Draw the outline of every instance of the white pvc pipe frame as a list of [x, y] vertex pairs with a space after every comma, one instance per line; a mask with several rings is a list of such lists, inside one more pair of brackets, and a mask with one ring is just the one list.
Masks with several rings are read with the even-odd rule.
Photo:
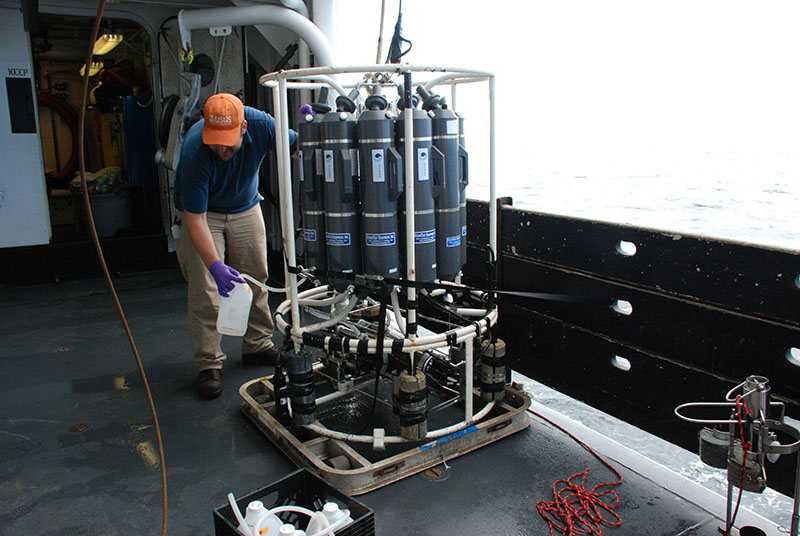
[[181, 48], [185, 51], [191, 50], [191, 29], [204, 29], [229, 26], [247, 26], [263, 24], [270, 24], [280, 26], [297, 34], [309, 47], [314, 53], [316, 61], [320, 64], [334, 65], [333, 55], [329, 41], [318, 27], [303, 15], [284, 6], [268, 5], [253, 5], [251, 6], [238, 6], [192, 10], [181, 10], [178, 14], [178, 21], [181, 40]]
[[[496, 244], [496, 152], [495, 131], [496, 113], [495, 104], [496, 90], [494, 73], [469, 69], [428, 66], [389, 64], [375, 65], [335, 67], [331, 66], [279, 71], [260, 76], [259, 83], [272, 88], [276, 123], [275, 127], [282, 234], [287, 259], [295, 259], [294, 220], [291, 184], [291, 170], [287, 89], [291, 80], [318, 79], [348, 73], [402, 73], [438, 72], [445, 73], [424, 85], [428, 89], [444, 82], [454, 85], [468, 82], [489, 81], [489, 175], [490, 189], [489, 212], [489, 244], [494, 259], [497, 255]], [[291, 308], [292, 327], [291, 331], [295, 349], [299, 351], [302, 338], [299, 310], [299, 298], [309, 299], [327, 291], [326, 287], [311, 289], [298, 295], [296, 275], [285, 266], [285, 273], [289, 288], [289, 299], [281, 304], [276, 311], [276, 325], [283, 333], [288, 325], [283, 318], [287, 307]], [[413, 129], [412, 108], [405, 108], [405, 180], [406, 214], [414, 214]], [[445, 334], [415, 337], [404, 340], [403, 351], [413, 357], [413, 353], [449, 345]], [[472, 325], [456, 329], [456, 344], [472, 340], [497, 322], [498, 311], [496, 306], [486, 317], [478, 321], [478, 330]], [[407, 253], [407, 280], [415, 281], [414, 217], [407, 219], [406, 241]], [[465, 396], [465, 424], [473, 421], [472, 396]], [[468, 343], [465, 359], [469, 379], [472, 369], [473, 353]], [[367, 352], [377, 352], [377, 342], [369, 339]], [[416, 289], [409, 286], [408, 296], [411, 301], [416, 298]], [[349, 343], [351, 353], [358, 351], [358, 340]], [[385, 340], [383, 347], [390, 348], [393, 340]], [[415, 321], [410, 311], [409, 322]], [[323, 342], [327, 348], [330, 337]]]

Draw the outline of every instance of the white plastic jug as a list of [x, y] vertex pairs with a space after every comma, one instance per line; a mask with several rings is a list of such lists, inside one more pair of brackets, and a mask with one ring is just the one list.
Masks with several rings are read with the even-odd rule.
[[270, 513], [264, 506], [262, 502], [257, 500], [249, 503], [244, 520], [246, 526], [240, 525], [238, 529], [241, 534], [248, 536], [253, 536], [255, 532], [259, 535], [271, 535], [278, 534], [279, 529], [283, 523], [280, 520], [276, 515]]
[[234, 283], [234, 289], [229, 292], [229, 297], [221, 297], [216, 326], [218, 332], [225, 335], [240, 336], [244, 335], [247, 329], [250, 310], [253, 295], [251, 290], [247, 283]]

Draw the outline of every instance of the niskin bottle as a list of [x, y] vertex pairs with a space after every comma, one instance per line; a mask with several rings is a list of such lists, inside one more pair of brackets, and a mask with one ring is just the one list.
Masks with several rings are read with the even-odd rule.
[[[414, 107], [417, 101], [417, 97], [412, 97], [413, 125], [414, 190], [414, 216], [415, 268], [417, 281], [433, 281], [437, 276], [435, 203], [434, 198], [442, 189], [440, 185], [432, 184], [432, 165], [443, 165], [441, 152], [432, 145], [431, 119], [427, 113]], [[401, 99], [399, 106], [401, 110], [395, 125], [397, 149], [401, 156], [406, 157], [405, 142], [405, 101]], [[403, 209], [403, 229], [408, 218]]]
[[238, 336], [243, 336], [247, 329], [250, 310], [253, 295], [248, 283], [234, 283], [234, 289], [229, 292], [229, 297], [221, 297], [216, 326], [218, 332], [225, 335]]
[[[328, 271], [347, 273], [361, 273], [360, 237], [358, 211], [358, 167], [356, 121], [353, 114], [356, 108], [354, 100], [357, 93], [351, 93], [352, 97], [340, 96], [336, 99], [337, 111], [325, 114], [321, 121], [321, 139], [324, 186], [325, 225], [328, 267]], [[341, 293], [347, 286], [349, 281], [332, 279], [331, 284]]]
[[394, 115], [386, 110], [388, 101], [381, 95], [371, 95], [366, 100], [366, 110], [362, 112], [358, 120], [358, 132], [361, 169], [361, 224], [363, 239], [363, 270], [365, 274], [378, 275], [385, 277], [400, 278], [400, 242], [398, 234], [397, 202], [403, 190], [403, 163], [402, 158], [393, 146], [394, 130]]
[[[312, 108], [316, 114], [308, 114], [301, 118], [298, 128], [301, 142], [301, 172], [300, 176], [301, 202], [303, 221], [303, 232], [305, 247], [305, 261], [308, 268], [314, 267], [321, 272], [327, 271], [327, 259], [325, 235], [325, 215], [323, 193], [323, 172], [321, 146], [321, 122], [325, 114], [330, 111], [330, 107], [323, 103], [313, 103]], [[327, 91], [322, 99], [327, 99]]]
[[459, 118], [453, 111], [443, 107], [442, 99], [437, 95], [429, 93], [423, 86], [417, 86], [417, 92], [423, 100], [422, 108], [432, 116], [432, 144], [443, 154], [443, 165], [433, 165], [433, 182], [443, 189], [435, 199], [437, 237], [436, 244], [437, 275], [440, 280], [453, 281], [461, 269], [461, 257], [462, 229], [460, 214], [459, 183]]

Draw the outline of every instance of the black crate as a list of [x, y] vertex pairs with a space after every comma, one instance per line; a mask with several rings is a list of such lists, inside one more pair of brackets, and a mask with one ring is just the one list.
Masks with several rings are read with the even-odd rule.
[[[261, 500], [267, 510], [276, 506], [293, 505], [315, 510], [321, 510], [325, 502], [337, 502], [341, 508], [347, 508], [350, 512], [350, 517], [355, 521], [346, 527], [336, 531], [336, 536], [375, 536], [374, 513], [371, 509], [333, 487], [308, 469], [299, 469], [280, 480], [235, 500], [243, 516], [250, 501]], [[238, 524], [230, 504], [226, 504], [213, 510], [215, 536], [241, 536], [237, 530]], [[299, 529], [305, 529], [310, 519], [305, 515], [288, 512], [276, 514], [285, 523], [290, 523]]]

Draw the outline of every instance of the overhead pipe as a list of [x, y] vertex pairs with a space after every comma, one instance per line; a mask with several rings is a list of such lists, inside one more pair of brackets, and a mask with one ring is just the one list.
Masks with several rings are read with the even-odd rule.
[[264, 5], [216, 8], [193, 10], [181, 10], [178, 14], [178, 21], [182, 49], [187, 52], [191, 49], [191, 30], [212, 28], [228, 26], [250, 26], [264, 24], [269, 24], [282, 27], [293, 32], [306, 43], [313, 52], [318, 65], [333, 66], [334, 62], [332, 49], [328, 40], [319, 28], [307, 18], [297, 12], [282, 6]]
[[[306, 68], [311, 67], [309, 46], [304, 39], [300, 39], [298, 50], [298, 55], [299, 59], [298, 64], [299, 68]], [[297, 12], [310, 21], [308, 8], [303, 0], [281, 0], [282, 5], [289, 9]], [[314, 99], [310, 91], [306, 89], [300, 89], [300, 103], [305, 104], [310, 102]]]

